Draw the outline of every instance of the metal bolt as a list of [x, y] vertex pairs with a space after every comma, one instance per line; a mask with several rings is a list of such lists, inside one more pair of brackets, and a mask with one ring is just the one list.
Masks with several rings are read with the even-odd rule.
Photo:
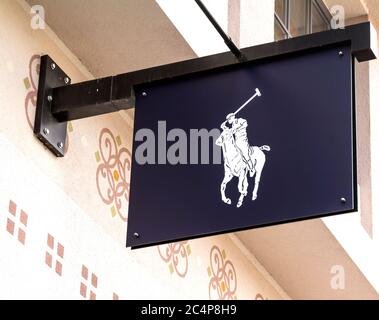
[[134, 237], [137, 238], [141, 237], [140, 236], [139, 233], [135, 232], [137, 233], [134, 233]]
[[49, 135], [49, 129], [48, 128], [45, 128], [44, 127], [43, 132], [45, 135]]
[[346, 199], [345, 198], [341, 198], [341, 203], [346, 203]]
[[71, 80], [69, 79], [71, 78], [65, 77], [64, 80], [65, 84], [69, 84]]
[[63, 149], [63, 144], [64, 143], [60, 142], [57, 144], [58, 148]]
[[53, 99], [51, 95], [48, 95], [47, 100], [50, 102], [52, 102]]
[[338, 53], [341, 58], [344, 54], [343, 51], [339, 51], [339, 53]]
[[54, 70], [56, 67], [55, 63], [52, 63], [51, 65], [51, 69]]
[[145, 97], [147, 96], [147, 93], [146, 92], [142, 92], [142, 96]]

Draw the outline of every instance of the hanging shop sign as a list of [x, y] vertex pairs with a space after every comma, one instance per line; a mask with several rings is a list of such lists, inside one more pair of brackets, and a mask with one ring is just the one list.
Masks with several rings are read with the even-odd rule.
[[136, 99], [129, 221], [128, 245], [144, 245], [281, 223], [356, 210], [355, 147], [351, 49], [349, 45], [340, 45], [241, 65], [234, 67], [142, 86], [136, 91]]
[[333, 30], [243, 49], [239, 60], [230, 52], [71, 85], [70, 79], [49, 56], [42, 56], [35, 128], [35, 135], [57, 156], [63, 156], [67, 121], [135, 107], [134, 129], [127, 240], [127, 245], [135, 248], [199, 237], [355, 211], [357, 206], [354, 79], [354, 63], [374, 59], [372, 28], [368, 22], [338, 30]]

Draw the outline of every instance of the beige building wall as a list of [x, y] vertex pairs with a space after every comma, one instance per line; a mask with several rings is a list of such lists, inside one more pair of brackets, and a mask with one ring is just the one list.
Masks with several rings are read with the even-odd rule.
[[123, 113], [70, 122], [68, 126], [67, 155], [62, 159], [55, 158], [34, 136], [32, 131], [35, 109], [40, 55], [49, 54], [72, 79], [73, 84], [93, 77], [48, 27], [44, 30], [32, 30], [30, 10], [24, 1], [2, 0], [0, 4], [0, 78], [2, 83], [0, 92], [0, 298], [54, 299], [278, 299], [289, 297], [251, 254], [245, 251], [238, 239], [226, 235], [188, 241], [133, 251], [125, 248], [128, 213], [128, 203], [132, 134], [132, 114]]

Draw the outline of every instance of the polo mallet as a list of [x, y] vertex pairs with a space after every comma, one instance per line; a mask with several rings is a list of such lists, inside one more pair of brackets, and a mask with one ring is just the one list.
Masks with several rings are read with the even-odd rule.
[[238, 113], [248, 104], [254, 99], [258, 96], [259, 98], [262, 95], [259, 89], [257, 87], [255, 90], [255, 94], [250, 98], [239, 108], [232, 114], [236, 115]]

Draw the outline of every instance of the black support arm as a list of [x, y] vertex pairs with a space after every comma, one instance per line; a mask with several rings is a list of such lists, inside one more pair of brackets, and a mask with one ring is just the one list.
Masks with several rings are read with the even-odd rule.
[[236, 59], [233, 53], [229, 52], [184, 61], [147, 69], [75, 84], [68, 84], [67, 76], [51, 58], [47, 56], [42, 57], [38, 92], [36, 118], [34, 131], [38, 138], [58, 156], [64, 156], [64, 142], [66, 135], [66, 121], [84, 118], [117, 111], [134, 107], [135, 103], [134, 88], [139, 85], [150, 83], [156, 81], [174, 78], [221, 68], [226, 68], [238, 64], [256, 61], [286, 54], [295, 54], [300, 51], [316, 49], [322, 47], [347, 42], [351, 43], [352, 55], [359, 61], [367, 61], [376, 58], [376, 42], [376, 33], [369, 22], [346, 27], [341, 30], [332, 30], [247, 48], [241, 50], [245, 60], [241, 61]]

